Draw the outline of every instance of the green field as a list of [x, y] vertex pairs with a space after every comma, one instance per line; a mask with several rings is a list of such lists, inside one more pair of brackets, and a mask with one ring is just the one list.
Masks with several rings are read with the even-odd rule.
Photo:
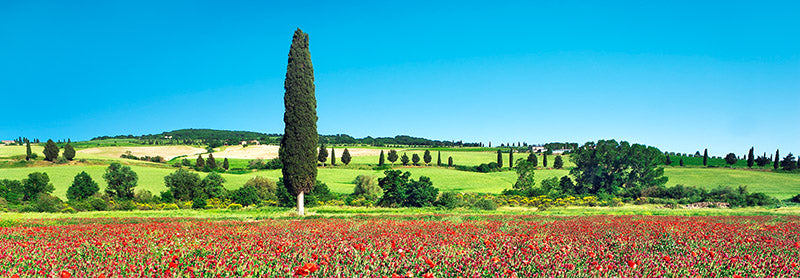
[[[497, 161], [497, 156], [496, 152], [475, 151], [463, 151], [441, 150], [442, 165], [446, 165], [448, 161], [448, 157], [453, 157], [454, 165], [474, 166]], [[364, 164], [377, 165], [380, 156], [376, 155], [374, 156], [362, 156], [352, 157], [352, 164]], [[398, 156], [401, 157], [405, 152], [411, 160], [413, 154], [418, 154], [420, 158], [420, 164], [424, 163], [423, 156], [425, 150], [398, 150]], [[568, 156], [563, 156], [564, 164], [564, 168], [570, 168], [575, 166], [570, 160]], [[514, 153], [513, 157], [515, 161], [521, 158], [526, 158], [530, 153]], [[431, 164], [435, 165], [437, 161], [437, 151], [431, 151]], [[548, 155], [548, 167], [552, 167], [553, 163], [555, 159], [555, 155]], [[504, 166], [508, 166], [508, 152], [502, 155]], [[340, 157], [342, 150], [337, 149], [337, 162], [340, 162]], [[538, 161], [540, 168], [542, 165], [542, 156], [538, 154]], [[393, 165], [401, 165], [400, 158]], [[385, 164], [391, 164], [387, 159]]]

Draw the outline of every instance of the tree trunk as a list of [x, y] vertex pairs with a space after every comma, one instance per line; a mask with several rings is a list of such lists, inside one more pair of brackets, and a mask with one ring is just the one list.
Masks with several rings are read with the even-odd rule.
[[298, 213], [300, 216], [304, 216], [304, 192], [301, 191], [297, 197], [297, 202]]

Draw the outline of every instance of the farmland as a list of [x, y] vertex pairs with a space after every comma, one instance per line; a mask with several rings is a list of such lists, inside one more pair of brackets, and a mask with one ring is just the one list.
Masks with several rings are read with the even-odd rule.
[[[45, 220], [26, 220], [0, 230], [0, 277], [74, 276], [79, 277], [154, 276], [159, 277], [185, 276], [190, 277], [236, 276], [249, 277], [335, 276], [384, 277], [645, 277], [740, 277], [759, 276], [791, 277], [799, 275], [800, 219], [794, 216], [752, 216], [748, 217], [624, 216], [547, 217], [502, 215], [425, 217], [409, 215], [339, 219], [271, 220], [250, 221], [224, 220], [219, 221], [178, 218], [67, 219], [57, 222]], [[80, 260], [71, 254], [81, 254]]]

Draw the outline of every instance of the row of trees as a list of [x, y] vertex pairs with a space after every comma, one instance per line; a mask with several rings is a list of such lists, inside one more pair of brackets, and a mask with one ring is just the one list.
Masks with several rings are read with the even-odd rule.
[[[757, 158], [754, 154], [754, 149], [752, 146], [746, 155], [739, 157], [733, 153], [729, 153], [722, 159], [732, 168], [738, 161], [742, 159], [746, 160], [747, 167], [752, 168], [753, 166], [764, 167], [771, 163], [774, 170], [792, 171], [796, 169], [800, 169], [800, 158], [797, 159], [791, 152], [780, 160], [780, 151], [776, 150], [775, 155], [770, 157], [765, 153]], [[706, 148], [702, 155], [703, 161], [702, 159], [703, 166], [709, 166], [709, 160], [708, 151]], [[673, 162], [671, 156], [675, 154], [665, 152], [665, 164], [670, 166]], [[683, 157], [679, 161], [679, 166], [684, 166]], [[695, 157], [701, 157], [699, 150], [695, 155]]]

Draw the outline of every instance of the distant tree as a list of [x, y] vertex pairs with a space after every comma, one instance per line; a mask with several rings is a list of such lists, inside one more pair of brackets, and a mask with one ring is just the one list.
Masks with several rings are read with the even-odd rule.
[[754, 149], [752, 146], [748, 153], [747, 158], [747, 162], [748, 168], [752, 168], [752, 167], [754, 164]]
[[795, 156], [791, 153], [790, 153], [785, 157], [784, 157], [780, 164], [782, 170], [791, 171], [797, 169], [797, 163], [795, 160]]
[[174, 198], [185, 201], [192, 200], [196, 198], [203, 198], [203, 189], [200, 185], [200, 178], [198, 174], [189, 171], [182, 168], [164, 177], [165, 186], [171, 191]]
[[684, 166], [684, 162], [682, 157], [679, 161], [679, 164], [682, 168]]
[[44, 148], [44, 149], [43, 153], [45, 157], [44, 159], [48, 161], [55, 161], [56, 158], [58, 158], [59, 150], [58, 146], [52, 140], [48, 140]]
[[514, 168], [513, 161], [514, 163], [513, 154], [513, 150], [514, 152], [513, 148], [510, 148], [509, 151], [509, 169]]
[[665, 164], [666, 165], [671, 165], [672, 161], [670, 157], [670, 155], [666, 155]]
[[520, 159], [520, 160], [516, 169], [516, 172], [518, 175], [517, 181], [513, 185], [513, 189], [521, 191], [526, 191], [532, 189], [535, 184], [535, 174], [534, 170], [535, 168], [530, 161]]
[[54, 191], [54, 187], [51, 183], [47, 173], [39, 172], [28, 173], [28, 177], [22, 181], [22, 185], [23, 201], [31, 201], [36, 199], [39, 194], [44, 193], [51, 193]]
[[227, 191], [223, 185], [225, 181], [223, 177], [219, 173], [213, 172], [207, 175], [201, 180], [200, 185], [202, 189], [203, 193], [202, 198], [218, 198], [223, 199], [227, 197]]
[[27, 139], [25, 139], [26, 149], [26, 160], [28, 160], [29, 161], [32, 157], [32, 152], [30, 144], [30, 141]]
[[390, 150], [388, 153], [387, 158], [392, 164], [397, 161], [398, 157], [397, 152], [394, 150]]
[[755, 162], [757, 166], [762, 167], [766, 166], [769, 162], [769, 158], [766, 155], [766, 153], [764, 153], [763, 156], [760, 156], [756, 158]]
[[[351, 156], [348, 149], [346, 147], [341, 157], [341, 162], [348, 166], [351, 161]], [[380, 162], [382, 166], [383, 163], [383, 151], [381, 151]]]
[[224, 158], [222, 166], [223, 169], [228, 170], [229, 168], [229, 162], [227, 158]]
[[559, 182], [560, 191], [563, 193], [573, 195], [571, 194], [576, 194], [576, 189], [574, 184], [570, 177], [565, 175], [566, 176], [562, 176]]
[[181, 160], [181, 164], [184, 166], [191, 166], [191, 162], [187, 159], [185, 158]]
[[538, 159], [534, 152], [532, 152], [528, 155], [527, 160], [529, 163], [530, 161], [533, 167], [537, 167], [538, 165]]
[[730, 165], [732, 167], [738, 160], [735, 154], [734, 153], [730, 153], [726, 155], [725, 159], [726, 163]]
[[378, 184], [383, 191], [383, 195], [380, 199], [378, 203], [382, 206], [392, 207], [396, 206], [409, 207], [425, 207], [430, 206], [435, 202], [438, 195], [438, 189], [432, 186], [433, 184], [428, 177], [422, 176], [416, 181], [410, 178], [410, 172], [401, 173], [401, 171], [395, 170], [388, 170], [384, 172], [385, 177], [378, 179]]
[[497, 163], [499, 168], [502, 168], [503, 166], [502, 152], [499, 148], [497, 151]]
[[553, 166], [556, 169], [562, 169], [563, 167], [563, 163], [562, 156], [558, 155], [560, 156], [556, 156], [554, 161]]
[[437, 154], [437, 166], [442, 166], [441, 153], [441, 151], [438, 151]]
[[408, 165], [409, 161], [409, 159], [405, 152], [401, 158], [402, 159], [400, 159], [402, 163], [404, 166]]
[[542, 161], [543, 167], [546, 168], [548, 164], [547, 161], [547, 153], [543, 153], [542, 156], [543, 156]]
[[776, 150], [776, 152], [774, 158], [773, 168], [777, 170], [779, 165], [779, 160], [780, 156], [779, 154], [779, 150]]
[[336, 164], [335, 150], [332, 146], [331, 151], [331, 165], [333, 166], [337, 165]]
[[580, 193], [596, 194], [603, 193], [615, 195], [628, 192], [638, 192], [645, 188], [655, 186], [663, 186], [667, 181], [667, 177], [663, 176], [664, 168], [659, 167], [663, 162], [663, 153], [659, 149], [638, 144], [630, 144], [624, 141], [618, 142], [614, 140], [601, 140], [596, 143], [589, 142], [578, 148], [571, 154], [570, 159], [576, 165], [570, 172], [579, 188]]
[[202, 153], [201, 156], [200, 154], [196, 160], [195, 166], [197, 169], [201, 169], [205, 167], [205, 161], [202, 157]]
[[454, 165], [452, 156], [448, 157], [448, 166], [451, 167]]
[[63, 155], [67, 160], [72, 161], [74, 158], [76, 154], [76, 152], [74, 148], [72, 147], [70, 143], [67, 143], [64, 147]]
[[120, 199], [128, 200], [134, 198], [134, 192], [133, 188], [137, 186], [138, 176], [129, 166], [123, 166], [119, 163], [113, 162], [106, 170], [103, 176], [107, 183], [106, 192], [110, 195], [114, 196]]
[[415, 153], [413, 154], [412, 155], [412, 162], [414, 166], [418, 166], [420, 159], [419, 155]]
[[703, 165], [706, 166], [707, 166], [708, 156], [707, 147], [704, 151], [703, 156]]
[[206, 166], [211, 169], [215, 169], [217, 168], [217, 164], [215, 158], [213, 157], [213, 153], [209, 153], [209, 155], [207, 159], [206, 160]]
[[432, 160], [432, 157], [429, 150], [425, 150], [425, 151], [423, 155], [423, 160], [427, 167], [428, 164], [429, 165]]
[[318, 156], [318, 161], [323, 164], [321, 165], [324, 167], [327, 161], [328, 153], [326, 148], [324, 144], [321, 144], [319, 149]]
[[93, 195], [99, 191], [99, 186], [86, 172], [82, 171], [82, 172], [75, 176], [72, 185], [68, 188], [67, 195], [68, 200], [82, 200], [89, 197]]

